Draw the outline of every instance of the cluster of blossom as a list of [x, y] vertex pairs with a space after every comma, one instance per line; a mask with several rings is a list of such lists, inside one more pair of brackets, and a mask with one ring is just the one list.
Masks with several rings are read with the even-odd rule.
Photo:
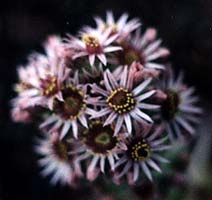
[[11, 114], [14, 121], [19, 122], [35, 122], [35, 113], [39, 113], [42, 117], [39, 127], [43, 133], [43, 137], [36, 140], [36, 151], [40, 156], [38, 162], [42, 169], [41, 173], [45, 176], [49, 176], [52, 184], [60, 183], [73, 185], [78, 180], [84, 176], [91, 181], [95, 180], [101, 173], [106, 174], [117, 184], [126, 179], [130, 185], [145, 175], [151, 182], [153, 178], [152, 170], [161, 173], [161, 163], [168, 163], [163, 151], [169, 149], [176, 140], [187, 135], [193, 135], [195, 131], [193, 127], [199, 120], [200, 108], [196, 105], [198, 98], [193, 95], [194, 87], [188, 88], [183, 82], [183, 76], [181, 72], [176, 78], [173, 74], [173, 70], [165, 64], [170, 51], [166, 48], [161, 46], [162, 40], [157, 38], [157, 31], [153, 28], [149, 28], [145, 31], [142, 30], [140, 21], [136, 19], [128, 20], [128, 15], [124, 14], [116, 21], [112, 13], [107, 11], [106, 20], [95, 16], [96, 28], [85, 26], [79, 32], [77, 36], [69, 35], [63, 39], [57, 36], [50, 36], [44, 44], [46, 54], [34, 53], [29, 57], [28, 65], [18, 67], [19, 83], [14, 86], [18, 96], [12, 100], [12, 109]]

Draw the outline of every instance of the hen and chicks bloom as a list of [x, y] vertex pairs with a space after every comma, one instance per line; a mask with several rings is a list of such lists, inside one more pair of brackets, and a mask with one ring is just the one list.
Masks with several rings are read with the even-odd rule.
[[166, 77], [164, 76], [163, 80], [160, 81], [160, 86], [161, 90], [165, 93], [166, 97], [164, 101], [162, 101], [160, 115], [156, 117], [162, 119], [162, 121], [168, 133], [170, 140], [173, 141], [175, 137], [180, 138], [183, 134], [183, 130], [185, 130], [192, 135], [196, 132], [192, 125], [198, 123], [199, 123], [199, 119], [201, 112], [202, 114], [202, 109], [195, 104], [199, 102], [199, 98], [193, 95], [195, 89], [192, 87], [187, 87], [183, 82], [183, 74], [182, 72], [175, 78], [172, 70], [170, 68]]
[[46, 138], [38, 139], [35, 148], [36, 152], [41, 156], [39, 160], [38, 159], [39, 166], [43, 168], [42, 169], [41, 174], [46, 177], [47, 176], [51, 176], [51, 182], [52, 184], [56, 184], [59, 182], [63, 184], [68, 184], [72, 185], [74, 183], [74, 179], [81, 176], [81, 172], [75, 163], [75, 157], [74, 155], [70, 155], [69, 152], [74, 150], [75, 146], [74, 141], [68, 140], [66, 139], [60, 140], [57, 133], [53, 133], [51, 136], [46, 134], [45, 137]]
[[120, 134], [119, 136], [114, 136], [114, 124], [103, 126], [104, 121], [101, 119], [95, 119], [97, 120], [92, 120], [89, 124], [88, 128], [84, 129], [83, 130], [80, 135], [79, 138], [82, 144], [78, 151], [82, 153], [80, 154], [76, 160], [76, 162], [80, 162], [92, 158], [88, 166], [86, 171], [87, 177], [89, 180], [93, 180], [98, 176], [100, 171], [104, 173], [105, 171], [105, 167], [107, 160], [109, 163], [110, 168], [113, 172], [114, 170], [115, 164], [115, 160], [119, 159], [118, 158], [118, 154], [121, 150], [126, 149], [125, 143], [123, 141], [124, 136]]
[[86, 115], [95, 113], [94, 112], [94, 111], [86, 106], [91, 102], [92, 104], [92, 100], [87, 96], [86, 92], [86, 88], [81, 86], [79, 83], [78, 73], [76, 72], [74, 77], [67, 82], [63, 87], [61, 90], [63, 101], [58, 101], [60, 100], [55, 99], [53, 103], [53, 108], [52, 110], [54, 114], [50, 115], [46, 119], [40, 126], [41, 129], [45, 130], [47, 129], [49, 133], [51, 133], [57, 131], [59, 132], [61, 138], [63, 138], [68, 132], [71, 126], [72, 128], [72, 132], [75, 138], [79, 137], [78, 136], [78, 129], [79, 123], [85, 127], [87, 127], [87, 119]]
[[69, 49], [73, 49], [76, 53], [74, 57], [73, 55], [73, 59], [75, 59], [79, 58], [83, 56], [88, 56], [90, 65], [93, 66], [95, 62], [95, 57], [99, 57], [97, 58], [106, 66], [107, 62], [106, 54], [110, 52], [119, 51], [122, 49], [120, 46], [117, 46], [111, 45], [116, 39], [118, 36], [118, 34], [113, 35], [109, 35], [111, 34], [111, 29], [107, 29], [104, 33], [97, 32], [99, 31], [89, 29], [85, 32], [81, 32], [80, 35], [80, 39], [71, 35], [68, 35], [68, 38], [65, 39], [66, 43], [66, 48]]
[[93, 92], [100, 94], [102, 97], [102, 99], [97, 101], [95, 104], [101, 106], [101, 110], [96, 112], [91, 118], [96, 118], [104, 116], [108, 116], [107, 117], [104, 124], [105, 125], [109, 124], [117, 119], [115, 129], [115, 135], [117, 134], [124, 123], [125, 122], [129, 135], [132, 131], [132, 120], [135, 120], [141, 123], [150, 122], [148, 123], [153, 123], [152, 119], [148, 115], [143, 112], [143, 110], [154, 110], [159, 108], [160, 106], [142, 102], [155, 94], [155, 90], [149, 90], [145, 91], [145, 90], [151, 82], [151, 78], [145, 80], [137, 86], [133, 88], [133, 77], [129, 73], [126, 65], [121, 75], [120, 82], [116, 80], [109, 70], [106, 70], [104, 74], [104, 82], [105, 90], [96, 85], [93, 85]]
[[47, 55], [44, 55], [36, 53], [32, 54], [30, 57], [28, 65], [25, 67], [18, 67], [18, 73], [20, 81], [18, 85], [17, 83], [15, 89], [19, 94], [18, 98], [23, 102], [26, 102], [21, 106], [25, 107], [40, 106], [47, 107], [52, 110], [54, 99], [58, 99], [61, 101], [63, 101], [61, 90], [63, 83], [68, 77], [70, 73], [70, 69], [66, 68], [64, 64], [64, 60], [62, 56], [63, 47], [60, 38], [55, 36], [51, 36], [45, 44], [45, 48]]
[[116, 170], [114, 178], [115, 182], [119, 183], [120, 179], [125, 175], [127, 175], [129, 185], [137, 181], [139, 177], [139, 173], [140, 169], [142, 170], [149, 180], [153, 181], [153, 180], [150, 168], [160, 173], [162, 172], [159, 166], [160, 162], [164, 163], [168, 163], [168, 160], [160, 156], [160, 151], [166, 150], [171, 147], [166, 144], [167, 138], [162, 136], [163, 128], [158, 126], [150, 129], [150, 130], [147, 129], [144, 131], [139, 124], [136, 123], [135, 128], [135, 132], [134, 137], [131, 136], [127, 138], [126, 147], [127, 145], [127, 150], [122, 152], [120, 158], [117, 162], [115, 166]]
[[157, 33], [156, 29], [152, 28], [148, 28], [142, 35], [140, 29], [136, 30], [135, 34], [132, 34], [130, 38], [122, 41], [122, 42], [118, 44], [122, 47], [122, 51], [117, 52], [113, 54], [112, 59], [111, 57], [110, 62], [114, 64], [125, 65], [130, 65], [134, 62], [138, 62], [144, 66], [144, 68], [160, 70], [165, 68], [165, 65], [158, 62], [158, 59], [167, 57], [169, 55], [169, 51], [166, 47], [161, 47], [162, 40], [160, 39], [156, 39]]
[[74, 184], [76, 179], [85, 174], [88, 180], [92, 181], [98, 177], [100, 172], [110, 175], [117, 184], [126, 175], [129, 184], [134, 184], [139, 178], [144, 173], [150, 181], [153, 181], [152, 170], [161, 172], [160, 163], [169, 162], [161, 155], [161, 151], [170, 148], [166, 135], [174, 142], [175, 136], [180, 137], [185, 131], [194, 134], [193, 124], [199, 121], [198, 115], [203, 111], [196, 105], [198, 98], [193, 95], [194, 88], [188, 88], [183, 84], [181, 74], [175, 79], [171, 71], [167, 79], [163, 77], [170, 69], [160, 62], [169, 55], [169, 50], [161, 46], [162, 40], [156, 39], [157, 33], [155, 29], [150, 28], [143, 32], [139, 28], [141, 24], [137, 18], [128, 21], [128, 15], [124, 14], [116, 21], [112, 12], [107, 12], [106, 20], [95, 16], [96, 28], [87, 26], [83, 27], [77, 36], [68, 35], [64, 42], [57, 36], [51, 36], [44, 45], [46, 54], [44, 55], [36, 53], [30, 56], [29, 62], [26, 67], [19, 67], [18, 72], [20, 81], [15, 87], [18, 95], [12, 102], [12, 116], [14, 121], [24, 122], [39, 121], [33, 119], [34, 113], [39, 113], [39, 119], [43, 118], [39, 128], [44, 132], [44, 139], [39, 139], [35, 150], [41, 157], [38, 162], [43, 169], [41, 173], [45, 176], [51, 176], [51, 183]]

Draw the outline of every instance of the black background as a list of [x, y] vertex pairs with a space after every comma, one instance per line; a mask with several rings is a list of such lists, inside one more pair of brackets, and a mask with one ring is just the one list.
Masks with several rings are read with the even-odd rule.
[[17, 81], [16, 66], [25, 63], [27, 56], [34, 50], [42, 51], [42, 43], [49, 34], [60, 34], [63, 36], [68, 32], [75, 33], [82, 25], [87, 24], [94, 25], [92, 17], [95, 15], [105, 16], [105, 10], [112, 10], [118, 18], [124, 12], [128, 12], [131, 17], [139, 17], [142, 21], [144, 27], [152, 26], [158, 29], [159, 36], [163, 39], [163, 44], [171, 50], [170, 60], [177, 72], [182, 68], [186, 74], [186, 79], [189, 84], [194, 85], [204, 102], [210, 102], [212, 97], [211, 87], [212, 83], [212, 0], [136, 0], [109, 0], [105, 1], [101, 0], [8, 0], [0, 3], [0, 199], [9, 200], [52, 199], [88, 199], [83, 194], [88, 195], [88, 190], [70, 190], [69, 188], [55, 187], [51, 187], [46, 179], [42, 179], [39, 175], [39, 170], [36, 165], [36, 158], [33, 152], [33, 140], [36, 133], [36, 128], [31, 125], [12, 124], [9, 114], [10, 107], [9, 100], [16, 95], [12, 90], [12, 85]]

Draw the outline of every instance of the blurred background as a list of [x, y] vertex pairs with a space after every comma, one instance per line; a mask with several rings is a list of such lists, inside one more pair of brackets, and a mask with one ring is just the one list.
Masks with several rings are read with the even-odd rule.
[[[0, 159], [0, 200], [40, 200], [44, 199], [59, 200], [73, 199], [84, 200], [101, 199], [105, 200], [122, 199], [142, 199], [146, 200], [155, 199], [170, 199], [207, 200], [212, 199], [212, 105], [212, 24], [212, 0], [162, 0], [158, 1], [150, 0], [100, 0], [8, 0], [1, 3], [0, 8]], [[163, 44], [171, 50], [170, 60], [177, 72], [181, 69], [185, 71], [187, 83], [196, 87], [201, 99], [201, 104], [205, 110], [201, 126], [197, 129], [199, 136], [186, 147], [177, 144], [175, 152], [168, 156], [173, 160], [170, 168], [164, 168], [164, 174], [158, 178], [158, 184], [152, 184], [146, 181], [131, 188], [125, 185], [115, 186], [108, 180], [98, 180], [93, 183], [82, 183], [78, 189], [72, 189], [65, 187], [49, 185], [48, 179], [43, 179], [39, 174], [39, 169], [36, 164], [36, 157], [33, 151], [34, 138], [38, 131], [34, 125], [14, 124], [9, 117], [10, 107], [9, 100], [15, 96], [12, 87], [17, 80], [16, 65], [24, 64], [28, 55], [35, 50], [43, 52], [42, 43], [49, 34], [58, 34], [63, 36], [68, 32], [75, 33], [83, 24], [94, 25], [93, 16], [98, 15], [105, 17], [105, 10], [112, 10], [117, 18], [124, 12], [128, 12], [131, 18], [136, 17], [140, 18], [144, 28], [149, 26], [157, 28], [159, 36], [163, 39]]]

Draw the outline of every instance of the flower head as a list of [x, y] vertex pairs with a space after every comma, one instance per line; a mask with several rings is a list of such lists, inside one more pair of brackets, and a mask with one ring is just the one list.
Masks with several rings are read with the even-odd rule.
[[161, 113], [160, 118], [162, 118], [164, 124], [167, 130], [170, 140], [173, 141], [175, 137], [181, 137], [183, 133], [182, 133], [185, 129], [188, 133], [193, 134], [195, 133], [195, 129], [191, 125], [199, 122], [199, 117], [198, 115], [202, 113], [201, 109], [195, 105], [199, 100], [196, 96], [193, 95], [194, 89], [193, 87], [188, 88], [183, 82], [183, 75], [181, 72], [176, 79], [174, 78], [173, 71], [170, 69], [167, 77], [162, 80], [160, 86], [163, 92], [165, 93], [166, 97], [161, 104]]
[[28, 106], [33, 106], [38, 105], [47, 107], [52, 109], [54, 98], [58, 99], [62, 101], [63, 100], [61, 94], [60, 90], [65, 80], [67, 79], [71, 69], [65, 67], [63, 57], [59, 54], [61, 54], [58, 49], [62, 50], [62, 43], [59, 49], [59, 39], [57, 40], [54, 38], [58, 43], [56, 44], [52, 42], [52, 38], [48, 40], [51, 41], [52, 44], [46, 43], [46, 50], [47, 56], [39, 54], [34, 54], [30, 56], [29, 64], [25, 67], [19, 67], [18, 72], [20, 80], [20, 83], [16, 85], [16, 90], [19, 94], [20, 98], [24, 98], [29, 100], [27, 103]]
[[110, 167], [110, 168], [113, 172], [114, 168], [115, 161], [118, 157], [117, 155], [121, 150], [122, 149], [126, 149], [126, 147], [122, 140], [123, 140], [124, 135], [123, 137], [119, 136], [113, 136], [114, 134], [114, 125], [110, 125], [104, 126], [103, 125], [104, 122], [102, 120], [98, 119], [99, 120], [94, 120], [90, 122], [88, 128], [84, 129], [80, 135], [80, 140], [82, 143], [82, 147], [80, 147], [80, 151], [83, 153], [76, 159], [76, 162], [79, 162], [83, 160], [92, 158], [87, 168], [87, 178], [90, 180], [94, 180], [98, 175], [100, 171], [104, 173], [105, 171], [105, 166], [108, 159]]
[[74, 184], [74, 179], [77, 177], [81, 176], [81, 172], [78, 167], [74, 163], [75, 156], [71, 154], [69, 154], [69, 152], [74, 150], [75, 143], [73, 141], [69, 140], [60, 140], [56, 132], [50, 136], [47, 134], [44, 139], [39, 139], [35, 149], [36, 149], [36, 151], [41, 157], [38, 161], [39, 165], [43, 168], [42, 172], [41, 172], [43, 176], [52, 176], [51, 178], [51, 182], [52, 184], [56, 184], [59, 182], [63, 184], [70, 184], [70, 185]]
[[160, 58], [167, 57], [165, 56], [169, 55], [169, 50], [165, 48], [160, 46], [162, 41], [161, 39], [156, 40], [156, 30], [153, 28], [148, 28], [142, 36], [140, 30], [140, 29], [136, 31], [135, 35], [132, 35], [128, 40], [124, 40], [120, 45], [122, 47], [122, 51], [121, 51], [114, 53], [114, 54], [110, 60], [111, 63], [116, 64], [126, 65], [130, 65], [134, 62], [140, 62], [145, 68], [152, 69], [164, 69], [163, 65], [156, 62], [155, 61]]
[[156, 171], [161, 173], [161, 170], [159, 166], [159, 162], [168, 162], [167, 160], [159, 155], [159, 152], [167, 149], [169, 146], [165, 144], [166, 138], [162, 137], [163, 127], [155, 127], [153, 132], [153, 127], [150, 131], [146, 129], [145, 131], [136, 123], [135, 127], [136, 131], [135, 136], [127, 138], [126, 144], [127, 150], [122, 152], [120, 159], [116, 162], [115, 167], [117, 169], [115, 175], [114, 180], [119, 183], [119, 179], [125, 175], [127, 175], [128, 180], [129, 184], [131, 184], [137, 181], [139, 177], [140, 168], [148, 178], [148, 179], [152, 181], [152, 175], [150, 169], [151, 168]]
[[97, 101], [95, 105], [99, 105], [103, 108], [92, 116], [92, 118], [96, 118], [104, 116], [108, 116], [104, 124], [107, 125], [117, 119], [115, 130], [115, 135], [118, 133], [124, 121], [130, 134], [132, 131], [132, 118], [141, 123], [149, 122], [152, 123], [152, 119], [146, 114], [141, 110], [151, 110], [158, 109], [159, 106], [146, 103], [142, 102], [152, 96], [155, 92], [155, 90], [151, 90], [144, 93], [145, 88], [150, 84], [151, 78], [147, 79], [137, 86], [138, 87], [133, 88], [132, 81], [133, 81], [131, 76], [128, 72], [127, 66], [126, 65], [121, 75], [120, 82], [116, 81], [114, 77], [108, 69], [104, 74], [104, 82], [105, 90], [96, 85], [93, 86], [93, 91], [101, 95], [102, 95], [102, 100]]
[[88, 56], [91, 67], [92, 65], [93, 67], [95, 60], [96, 55], [105, 66], [107, 63], [107, 59], [105, 54], [107, 53], [121, 50], [121, 47], [117, 46], [111, 46], [111, 43], [116, 39], [118, 35], [117, 34], [110, 36], [111, 30], [109, 29], [103, 33], [99, 33], [98, 31], [92, 30], [90, 29], [85, 32], [81, 32], [81, 39], [78, 38], [70, 35], [68, 37], [70, 38], [65, 40], [67, 49], [72, 49], [76, 51], [75, 56], [73, 56], [73, 60], [74, 59], [84, 56]]
[[47, 128], [49, 133], [56, 132], [54, 131], [59, 131], [61, 139], [62, 138], [68, 133], [70, 127], [72, 127], [72, 131], [75, 138], [77, 138], [78, 134], [78, 125], [79, 125], [78, 121], [85, 127], [87, 127], [87, 122], [86, 115], [89, 114], [93, 114], [93, 112], [90, 108], [86, 107], [89, 102], [89, 98], [87, 98], [86, 89], [79, 84], [78, 74], [76, 71], [74, 78], [72, 79], [68, 82], [61, 88], [61, 92], [63, 100], [64, 101], [60, 101], [56, 99], [55, 99], [53, 103], [53, 107], [52, 112], [53, 110], [54, 114], [48, 117], [40, 126], [41, 129], [45, 129]]

